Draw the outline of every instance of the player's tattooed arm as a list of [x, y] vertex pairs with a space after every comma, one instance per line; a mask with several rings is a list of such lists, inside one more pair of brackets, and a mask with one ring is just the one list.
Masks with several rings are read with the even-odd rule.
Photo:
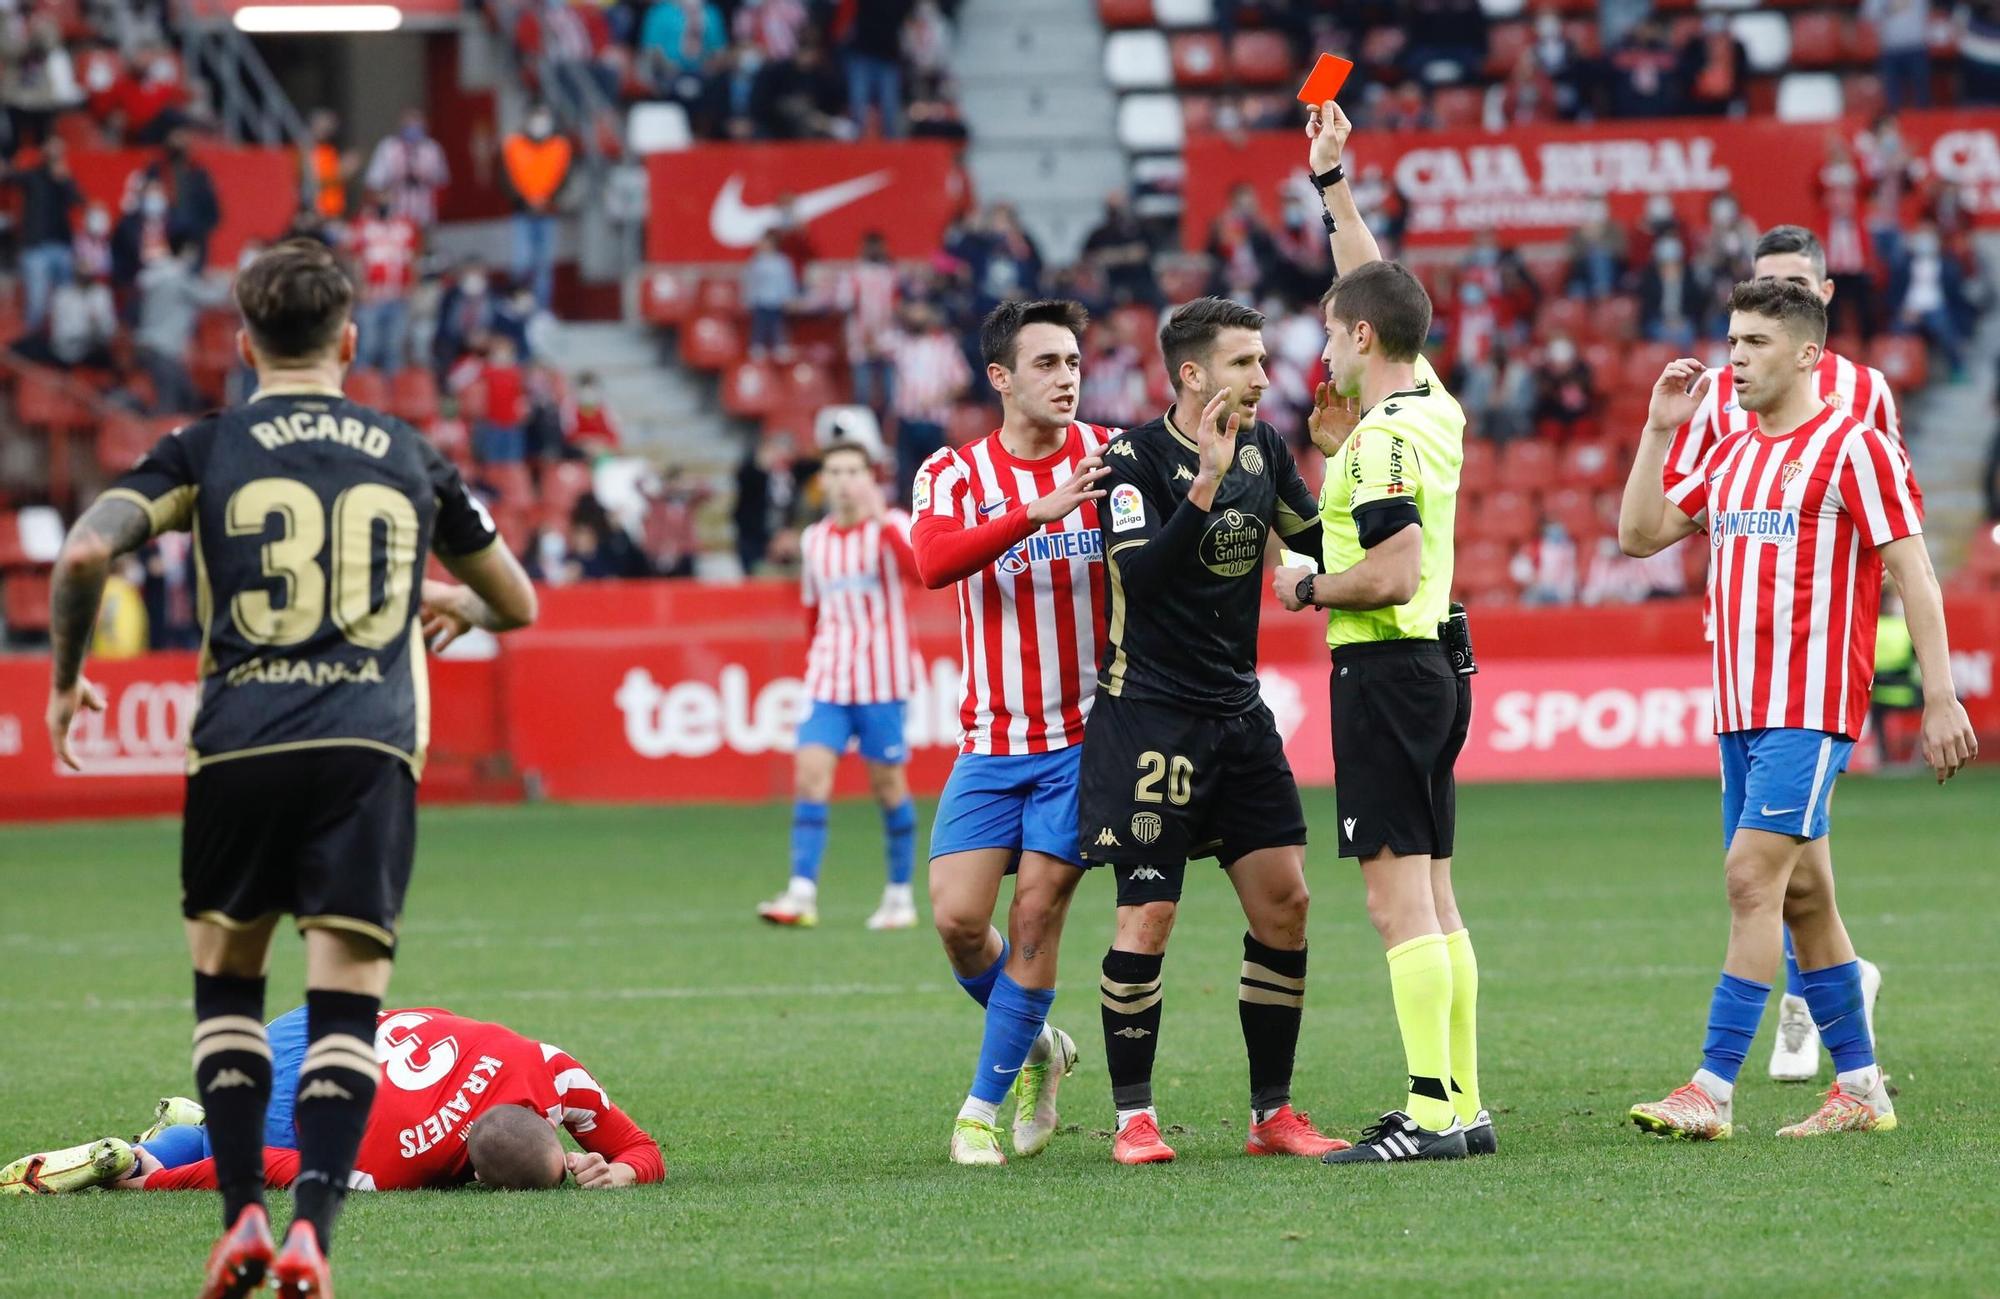
[[142, 546], [152, 535], [151, 517], [135, 501], [122, 498], [98, 499], [72, 527], [55, 564], [51, 604], [51, 636], [54, 664], [53, 684], [59, 691], [73, 688], [78, 680], [113, 560]]

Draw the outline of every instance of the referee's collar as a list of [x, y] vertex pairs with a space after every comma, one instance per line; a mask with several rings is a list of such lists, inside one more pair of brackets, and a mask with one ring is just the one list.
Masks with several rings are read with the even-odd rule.
[[1387, 402], [1400, 397], [1426, 398], [1432, 395], [1432, 384], [1428, 381], [1424, 381], [1413, 388], [1393, 391], [1380, 399], [1364, 413], [1368, 413]]

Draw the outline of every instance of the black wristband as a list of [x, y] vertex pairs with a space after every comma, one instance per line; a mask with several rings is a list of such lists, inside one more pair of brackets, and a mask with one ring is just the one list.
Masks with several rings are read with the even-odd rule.
[[1337, 162], [1332, 168], [1325, 172], [1311, 176], [1311, 182], [1319, 193], [1323, 196], [1328, 189], [1344, 180], [1344, 166]]
[[1315, 608], [1313, 599], [1315, 575], [1309, 573], [1301, 578], [1295, 590], [1295, 597], [1304, 609]]

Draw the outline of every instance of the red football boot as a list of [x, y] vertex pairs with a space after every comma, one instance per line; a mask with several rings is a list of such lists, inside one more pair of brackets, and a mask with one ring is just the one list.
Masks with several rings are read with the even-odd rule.
[[288, 1231], [283, 1247], [271, 1269], [274, 1291], [290, 1299], [333, 1299], [329, 1265], [321, 1250], [316, 1231], [309, 1222], [294, 1221]]
[[1132, 1118], [1117, 1134], [1114, 1141], [1113, 1158], [1119, 1164], [1132, 1165], [1171, 1162], [1175, 1157], [1175, 1152], [1162, 1141], [1156, 1121], [1151, 1114], [1141, 1113]]
[[209, 1257], [205, 1282], [199, 1299], [242, 1299], [261, 1285], [273, 1260], [274, 1246], [265, 1209], [259, 1205], [250, 1205], [241, 1210], [234, 1225], [218, 1240]]
[[1265, 1121], [1250, 1128], [1245, 1147], [1245, 1153], [1253, 1156], [1286, 1155], [1318, 1158], [1331, 1151], [1349, 1149], [1350, 1143], [1341, 1139], [1324, 1137], [1310, 1122], [1307, 1114], [1295, 1111], [1289, 1104], [1280, 1108]]

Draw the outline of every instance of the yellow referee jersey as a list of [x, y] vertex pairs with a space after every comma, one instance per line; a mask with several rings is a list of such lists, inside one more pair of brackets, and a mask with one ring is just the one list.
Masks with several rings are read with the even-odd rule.
[[1339, 453], [1330, 459], [1320, 500], [1325, 572], [1334, 573], [1353, 567], [1365, 556], [1354, 512], [1386, 502], [1408, 500], [1415, 504], [1422, 530], [1420, 581], [1416, 595], [1408, 604], [1371, 611], [1330, 610], [1327, 637], [1330, 647], [1389, 640], [1436, 640], [1439, 624], [1447, 617], [1453, 575], [1456, 502], [1463, 460], [1464, 412], [1442, 384], [1427, 359], [1419, 356], [1415, 365], [1415, 387], [1384, 396], [1362, 418]]

